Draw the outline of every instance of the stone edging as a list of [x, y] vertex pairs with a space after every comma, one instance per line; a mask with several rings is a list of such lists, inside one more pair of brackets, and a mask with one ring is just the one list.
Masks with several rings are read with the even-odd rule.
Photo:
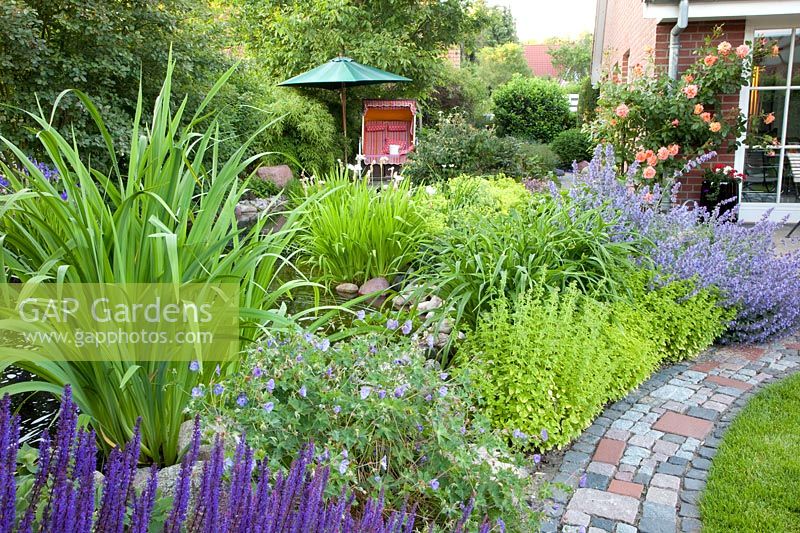
[[800, 337], [789, 337], [782, 340], [760, 346], [716, 347], [704, 352], [696, 360], [673, 365], [659, 371], [625, 398], [608, 407], [565, 452], [560, 469], [548, 480], [565, 484], [577, 490], [570, 494], [557, 489], [545, 507], [548, 517], [540, 526], [540, 532], [602, 533], [664, 533], [700, 531], [701, 525], [697, 503], [722, 436], [732, 420], [749, 399], [763, 384], [800, 370]]

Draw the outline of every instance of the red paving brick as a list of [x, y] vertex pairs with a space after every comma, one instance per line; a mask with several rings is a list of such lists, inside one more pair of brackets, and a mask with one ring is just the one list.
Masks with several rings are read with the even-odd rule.
[[643, 485], [636, 483], [628, 482], [615, 479], [611, 481], [608, 491], [627, 496], [630, 496], [634, 498], [639, 499], [643, 490]]
[[742, 390], [749, 390], [753, 386], [750, 384], [742, 381], [724, 377], [718, 376], [707, 376], [706, 381], [719, 384], [723, 386], [728, 387], [736, 388]]
[[696, 364], [689, 369], [695, 371], [702, 372], [706, 373], [718, 367], [719, 363], [711, 361], [713, 362], [705, 362]]
[[604, 438], [603, 437], [598, 444], [597, 448], [593, 457], [593, 461], [607, 463], [617, 465], [623, 454], [626, 444], [625, 442]]
[[669, 411], [662, 415], [657, 422], [653, 425], [653, 429], [667, 433], [671, 433], [683, 436], [702, 439], [710, 432], [714, 424], [710, 421]]

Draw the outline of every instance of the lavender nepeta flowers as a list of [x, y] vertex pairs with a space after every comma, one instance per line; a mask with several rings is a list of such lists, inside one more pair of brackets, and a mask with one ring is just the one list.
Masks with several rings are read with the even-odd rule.
[[401, 332], [405, 335], [411, 334], [410, 333], [412, 329], [412, 321], [410, 320], [406, 320], [403, 325], [401, 329]]
[[435, 491], [439, 489], [440, 485], [439, 480], [435, 478], [431, 480], [430, 479], [429, 485], [431, 488], [431, 489]]
[[241, 407], [245, 407], [248, 403], [248, 399], [246, 394], [242, 392], [238, 396], [236, 400], [237, 405]]
[[221, 395], [224, 391], [224, 386], [218, 383], [213, 386], [212, 390], [213, 394], [217, 395]]
[[391, 331], [398, 329], [399, 325], [399, 324], [398, 320], [394, 319], [388, 319], [386, 323], [386, 328]]
[[189, 370], [193, 372], [195, 372], [199, 371], [200, 367], [200, 365], [199, 361], [195, 360], [194, 360], [189, 363]]

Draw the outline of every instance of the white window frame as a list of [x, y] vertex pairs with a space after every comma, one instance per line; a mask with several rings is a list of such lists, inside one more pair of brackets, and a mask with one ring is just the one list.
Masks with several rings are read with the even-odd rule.
[[[778, 185], [776, 189], [776, 202], [739, 202], [739, 219], [744, 222], [755, 222], [759, 220], [769, 211], [769, 220], [780, 221], [787, 217], [789, 222], [795, 222], [800, 221], [800, 202], [790, 203], [780, 203], [780, 199], [784, 166], [783, 162], [786, 149], [800, 149], [800, 144], [785, 145], [789, 113], [788, 113], [791, 91], [800, 91], [800, 86], [791, 85], [794, 66], [794, 54], [800, 52], [800, 47], [796, 41], [800, 34], [800, 16], [793, 15], [778, 17], [756, 17], [747, 19], [745, 27], [745, 40], [752, 42], [756, 31], [760, 30], [795, 29], [795, 46], [790, 50], [789, 64], [791, 68], [787, 77], [786, 86], [779, 88], [774, 87], [766, 90], [786, 90], [788, 96], [785, 100], [781, 129], [781, 144], [779, 156]], [[751, 86], [741, 88], [740, 92], [739, 107], [745, 116], [749, 116], [749, 110]], [[746, 145], [742, 144], [735, 152], [734, 166], [739, 173], [744, 171]], [[739, 196], [741, 201], [742, 185], [739, 186]], [[739, 142], [744, 141], [744, 135], [741, 136]]]

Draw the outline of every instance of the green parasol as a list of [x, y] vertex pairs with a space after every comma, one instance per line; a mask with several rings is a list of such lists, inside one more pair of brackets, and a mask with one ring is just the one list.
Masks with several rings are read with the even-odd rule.
[[346, 87], [388, 83], [411, 82], [411, 79], [358, 63], [350, 58], [339, 56], [322, 65], [277, 84], [281, 86], [291, 86], [329, 89], [334, 90], [338, 89], [341, 95], [342, 121], [344, 137], [347, 138], [346, 119]]

